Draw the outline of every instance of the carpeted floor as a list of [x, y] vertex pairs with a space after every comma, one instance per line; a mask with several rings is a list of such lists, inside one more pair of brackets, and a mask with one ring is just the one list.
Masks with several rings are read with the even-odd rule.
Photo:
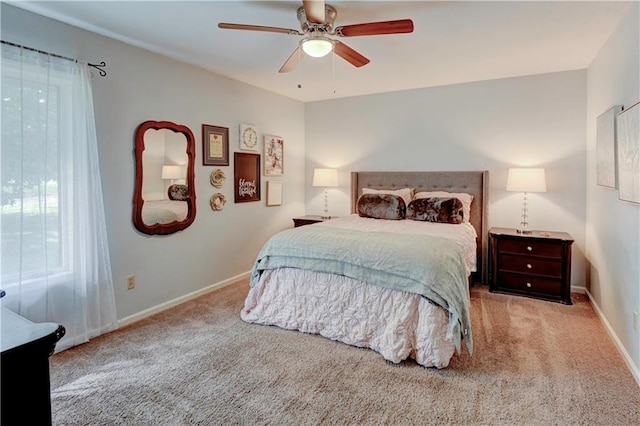
[[54, 425], [87, 425], [294, 424], [382, 424], [405, 425], [427, 424], [540, 425], [640, 425], [640, 390], [584, 295], [574, 295], [574, 306], [518, 297], [488, 293], [484, 285], [472, 288], [472, 321], [475, 349], [473, 357], [464, 352], [444, 370], [426, 369], [410, 361], [393, 366], [372, 350], [355, 348], [317, 336], [245, 323], [238, 316], [249, 285], [244, 281], [216, 291], [51, 357], [51, 388]]

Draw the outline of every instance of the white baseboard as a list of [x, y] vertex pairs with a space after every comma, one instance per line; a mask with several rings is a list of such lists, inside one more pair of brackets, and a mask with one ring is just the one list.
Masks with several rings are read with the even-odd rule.
[[587, 294], [587, 291], [586, 287], [575, 286], [571, 286], [571, 291], [572, 293]]
[[131, 315], [120, 320], [118, 320], [118, 328], [120, 328], [132, 324], [145, 318], [165, 310], [183, 303], [203, 295], [212, 291], [216, 290], [245, 279], [250, 276], [250, 272], [246, 272], [230, 278], [177, 298], [147, 309], [138, 313]]
[[596, 302], [590, 292], [585, 287], [585, 292], [589, 298], [590, 302], [613, 341], [639, 386], [640, 386], [640, 370], [626, 350]]

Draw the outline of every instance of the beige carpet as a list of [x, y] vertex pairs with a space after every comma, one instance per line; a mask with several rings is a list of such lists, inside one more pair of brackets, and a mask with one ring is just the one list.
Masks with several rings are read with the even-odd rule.
[[382, 424], [405, 425], [432, 424], [539, 425], [640, 425], [640, 390], [584, 295], [574, 295], [574, 306], [517, 297], [489, 293], [483, 285], [472, 289], [472, 320], [476, 351], [471, 359], [464, 351], [446, 370], [427, 369], [409, 361], [395, 367], [373, 351], [355, 348], [316, 336], [241, 322], [239, 315], [248, 284], [242, 281], [51, 357], [52, 412], [55, 425], [81, 425], [294, 424]]

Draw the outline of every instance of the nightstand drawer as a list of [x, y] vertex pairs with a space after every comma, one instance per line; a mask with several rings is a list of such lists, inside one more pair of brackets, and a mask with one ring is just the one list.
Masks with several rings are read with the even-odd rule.
[[502, 253], [509, 253], [522, 254], [536, 256], [541, 256], [557, 258], [562, 258], [563, 252], [563, 246], [556, 244], [552, 244], [534, 241], [522, 240], [512, 240], [506, 239], [500, 242], [499, 251]]
[[521, 275], [508, 273], [499, 273], [498, 276], [499, 288], [502, 289], [515, 291], [524, 293], [528, 293], [558, 297], [561, 297], [562, 293], [562, 282], [559, 280], [548, 279]]
[[541, 258], [527, 257], [519, 255], [499, 253], [498, 268], [498, 272], [507, 271], [528, 274], [543, 275], [553, 277], [562, 278], [562, 260], [558, 260]]

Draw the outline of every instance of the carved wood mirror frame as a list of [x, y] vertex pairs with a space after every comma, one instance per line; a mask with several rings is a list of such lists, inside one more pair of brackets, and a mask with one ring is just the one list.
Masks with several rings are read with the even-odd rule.
[[[195, 220], [196, 212], [195, 171], [194, 167], [195, 161], [195, 139], [191, 130], [185, 126], [166, 121], [145, 121], [137, 127], [135, 134], [135, 179], [133, 203], [133, 223], [140, 232], [152, 235], [162, 235], [171, 234], [186, 228]], [[143, 219], [143, 208], [145, 200], [143, 198], [143, 179], [144, 175], [143, 158], [143, 153], [145, 149], [145, 133], [150, 129], [158, 130], [165, 129], [184, 134], [186, 141], [187, 169], [185, 179], [188, 195], [186, 200], [187, 206], [187, 214], [184, 220], [167, 223], [146, 224]]]

